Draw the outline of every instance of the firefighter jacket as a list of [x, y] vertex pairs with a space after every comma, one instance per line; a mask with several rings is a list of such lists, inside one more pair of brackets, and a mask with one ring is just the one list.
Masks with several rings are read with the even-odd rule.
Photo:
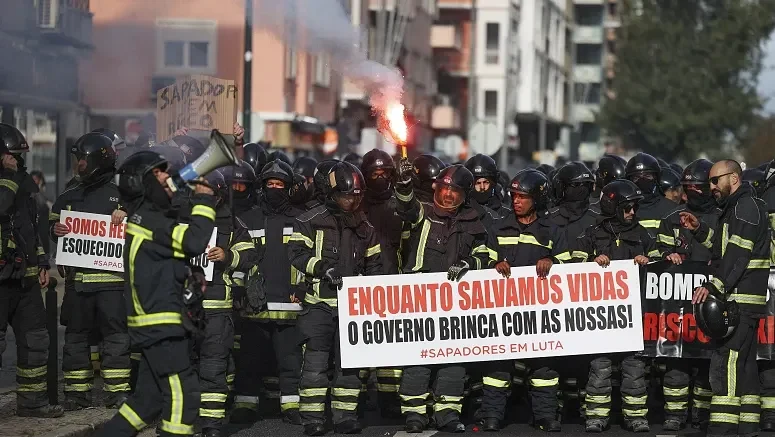
[[3, 168], [0, 172], [0, 282], [9, 278], [37, 278], [40, 268], [48, 269], [49, 265], [47, 257], [40, 243], [37, 226], [38, 220], [38, 210], [36, 202], [33, 197], [39, 190], [31, 176], [24, 170], [13, 172]]
[[397, 205], [394, 195], [387, 199], [371, 199], [368, 194], [364, 197], [363, 209], [369, 221], [374, 227], [376, 233], [382, 250], [383, 274], [398, 274], [399, 270], [399, 253], [401, 245], [401, 241], [403, 222], [397, 212]]
[[306, 290], [304, 302], [311, 305], [323, 302], [331, 307], [337, 307], [337, 290], [322, 280], [328, 270], [333, 268], [341, 277], [381, 275], [383, 271], [381, 249], [376, 232], [363, 213], [359, 211], [351, 214], [335, 214], [323, 205], [299, 215], [294, 225], [294, 231], [289, 240], [289, 259], [294, 267], [305, 274]]
[[766, 204], [768, 213], [770, 232], [769, 236], [770, 238], [770, 265], [775, 268], [775, 184], [768, 187], [762, 195], [762, 199]]
[[713, 229], [706, 223], [702, 222], [694, 234], [695, 238], [705, 246], [712, 249], [713, 257], [716, 261], [713, 265], [714, 278], [704, 285], [711, 290], [727, 295], [727, 299], [736, 301], [742, 311], [752, 314], [762, 314], [765, 308], [769, 270], [769, 225], [764, 201], [754, 197], [754, 189], [745, 183], [727, 199], [717, 228]]
[[549, 209], [549, 218], [553, 221], [556, 226], [566, 233], [567, 242], [574, 242], [588, 227], [597, 223], [600, 219], [600, 215], [598, 211], [590, 206], [585, 209], [583, 213], [573, 212], [562, 205]]
[[433, 204], [421, 202], [415, 197], [411, 186], [396, 188], [397, 210], [402, 219], [409, 224], [410, 232], [408, 239], [404, 242], [402, 266], [402, 273], [420, 273], [447, 272], [452, 265], [462, 260], [468, 263], [470, 269], [485, 269], [495, 264], [497, 253], [489, 247], [488, 233], [481, 221], [476, 210], [464, 204], [453, 214], [448, 216], [437, 213]]
[[189, 260], [205, 251], [212, 235], [216, 217], [214, 196], [193, 194], [186, 208], [187, 221], [181, 224], [179, 217], [170, 215], [149, 202], [141, 202], [128, 219], [124, 252], [125, 296], [129, 315], [127, 321], [132, 346], [144, 348], [170, 337], [183, 337], [187, 334], [183, 324], [184, 310], [183, 295], [186, 281], [190, 275]]
[[302, 214], [302, 210], [289, 206], [281, 211], [273, 211], [263, 200], [259, 205], [243, 213], [240, 217], [245, 223], [256, 249], [257, 255], [257, 270], [264, 278], [264, 288], [266, 292], [267, 308], [256, 314], [242, 315], [244, 317], [261, 321], [271, 321], [293, 323], [301, 309], [300, 305], [292, 303], [290, 296], [295, 295], [298, 299], [304, 300], [303, 291], [298, 285], [301, 278], [300, 272], [291, 265], [289, 254], [289, 242], [294, 230], [294, 224], [297, 217]]
[[659, 259], [662, 255], [657, 251], [655, 241], [651, 238], [645, 228], [634, 223], [628, 226], [623, 226], [617, 223], [615, 219], [605, 218], [598, 223], [587, 228], [576, 240], [572, 250], [572, 257], [575, 262], [592, 262], [598, 255], [605, 255], [611, 260], [627, 260], [643, 254], [651, 259]]
[[542, 214], [530, 224], [523, 224], [518, 221], [514, 212], [500, 220], [494, 232], [497, 237], [495, 246], [497, 253], [497, 261], [505, 260], [512, 266], [526, 266], [535, 265], [540, 259], [549, 258], [554, 263], [564, 263], [569, 262], [571, 258], [564, 232], [557, 227], [548, 217], [548, 211]]
[[[58, 237], [53, 232], [54, 224], [59, 223], [61, 211], [65, 210], [110, 216], [116, 209], [120, 209], [119, 192], [113, 180], [115, 174], [111, 171], [103, 174], [88, 183], [76, 182], [59, 195], [51, 209], [48, 219], [51, 239], [56, 242], [58, 238], [63, 239], [63, 251], [72, 252], [79, 250], [97, 257], [104, 257], [106, 264], [110, 262], [110, 258], [122, 256], [123, 247], [117, 247], [107, 241], [88, 244], [79, 249], [75, 245], [75, 241], [67, 235]], [[67, 267], [68, 274], [73, 276], [76, 292], [92, 292], [108, 290], [123, 290], [124, 277], [123, 273], [114, 271], [76, 267]], [[123, 226], [108, 226], [108, 228], [99, 230], [107, 236], [124, 237]]]
[[225, 260], [214, 263], [212, 281], [208, 281], [203, 306], [207, 313], [231, 313], [233, 309], [232, 288], [235, 284], [232, 279], [232, 274], [237, 271], [245, 273], [255, 265], [257, 260], [257, 252], [245, 225], [239, 218], [233, 218], [228, 205], [222, 204], [217, 207], [215, 225], [217, 229], [216, 246], [222, 248], [225, 253]]
[[709, 262], [712, 258], [712, 254], [710, 248], [706, 247], [694, 238], [692, 234], [689, 230], [683, 228], [680, 223], [680, 212], [689, 212], [696, 216], [699, 220], [707, 224], [712, 229], [717, 229], [721, 213], [721, 209], [715, 207], [706, 212], [691, 211], [686, 205], [681, 205], [667, 216], [662, 219], [657, 236], [657, 247], [660, 253], [664, 256], [676, 253], [680, 255], [686, 260], [694, 261]]
[[657, 236], [662, 219], [668, 215], [678, 207], [675, 203], [658, 194], [646, 194], [644, 199], [639, 202], [635, 215], [639, 224], [646, 229], [650, 237], [656, 242]]

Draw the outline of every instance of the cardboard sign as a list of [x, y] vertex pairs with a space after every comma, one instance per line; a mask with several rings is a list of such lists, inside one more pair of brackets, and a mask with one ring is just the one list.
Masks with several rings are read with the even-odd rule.
[[173, 137], [175, 131], [182, 127], [186, 127], [193, 130], [209, 131], [216, 128], [223, 133], [230, 134], [236, 121], [237, 107], [237, 88], [235, 81], [221, 79], [203, 75], [191, 75], [180, 78], [172, 85], [159, 90], [157, 94], [157, 120], [156, 141], [161, 142]]
[[201, 267], [204, 271], [207, 281], [212, 281], [214, 273], [214, 262], [207, 260], [207, 252], [212, 248], [216, 246], [217, 227], [215, 227], [211, 236], [211, 238], [203, 254], [193, 258], [190, 261], [192, 266], [196, 266]]
[[534, 266], [512, 268], [510, 278], [504, 278], [494, 270], [469, 271], [459, 282], [447, 281], [447, 273], [347, 277], [338, 295], [340, 340], [342, 368], [359, 368], [441, 364], [636, 351], [643, 350], [643, 335], [639, 267], [629, 261], [613, 261], [606, 270], [594, 263], [562, 264], [553, 266], [547, 278], [538, 278]]

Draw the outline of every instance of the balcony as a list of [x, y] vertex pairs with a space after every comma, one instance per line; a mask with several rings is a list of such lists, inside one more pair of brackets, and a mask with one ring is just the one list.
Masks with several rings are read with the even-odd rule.
[[576, 27], [573, 33], [573, 41], [577, 44], [602, 44], [603, 40], [603, 28], [599, 26], [576, 26]]
[[600, 83], [602, 79], [602, 67], [595, 65], [576, 65], [573, 69], [573, 74], [574, 82], [579, 83]]
[[93, 27], [92, 20], [93, 15], [89, 11], [89, 4], [87, 0], [39, 0], [38, 13], [38, 25], [42, 34], [49, 43], [59, 45], [70, 45], [78, 48], [89, 49], [93, 48], [92, 31]]
[[432, 26], [431, 33], [431, 47], [435, 49], [450, 49], [459, 50], [462, 45], [462, 41], [460, 29], [457, 26], [448, 24], [437, 24]]
[[442, 97], [439, 103], [433, 107], [431, 119], [431, 127], [434, 129], [461, 129], [461, 117], [459, 109], [451, 104], [452, 103], [448, 96], [440, 96]]
[[574, 120], [577, 122], [589, 122], [591, 123], [595, 121], [596, 114], [600, 111], [600, 104], [577, 104], [573, 106], [574, 116]]

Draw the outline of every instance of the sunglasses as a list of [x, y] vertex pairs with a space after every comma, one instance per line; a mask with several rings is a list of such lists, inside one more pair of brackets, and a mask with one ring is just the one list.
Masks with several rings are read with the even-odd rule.
[[627, 202], [622, 205], [622, 207], [621, 207], [623, 212], [629, 212], [631, 211], [635, 212], [635, 211], [637, 208], [637, 204], [634, 202]]
[[724, 174], [712, 177], [709, 178], [710, 183], [717, 186], [721, 178], [730, 175], [734, 173], [730, 172]]

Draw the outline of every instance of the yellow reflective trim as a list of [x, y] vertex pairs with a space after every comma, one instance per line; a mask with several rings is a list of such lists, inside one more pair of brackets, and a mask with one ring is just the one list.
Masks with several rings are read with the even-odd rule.
[[211, 221], [215, 221], [216, 215], [215, 210], [209, 206], [203, 205], [194, 205], [191, 211], [191, 216], [201, 216], [210, 219]]
[[720, 293], [725, 293], [725, 287], [723, 283], [719, 278], [715, 277], [711, 279], [711, 283], [717, 288]]
[[105, 283], [120, 282], [124, 282], [124, 278], [121, 274], [105, 273], [84, 273], [82, 277], [82, 283]]
[[751, 251], [753, 250], [754, 244], [752, 241], [743, 238], [737, 235], [733, 234], [729, 238], [727, 242], [728, 243], [734, 244], [744, 249]]
[[176, 325], [182, 324], [182, 316], [180, 313], [168, 312], [162, 312], [160, 313], [144, 314], [136, 316], [127, 316], [127, 327], [145, 327], [159, 325], [175, 324]]
[[589, 258], [589, 254], [587, 252], [581, 251], [572, 251], [572, 258], [578, 258], [583, 259], [585, 260]]
[[366, 257], [370, 257], [375, 255], [381, 253], [381, 248], [380, 244], [378, 244], [366, 250]]
[[0, 179], [0, 187], [4, 187], [10, 189], [13, 193], [17, 193], [18, 189], [18, 184], [13, 181], [9, 179]]
[[107, 369], [101, 368], [100, 371], [101, 375], [105, 378], [129, 378], [131, 374], [131, 369]]
[[685, 396], [689, 394], [689, 387], [675, 388], [663, 387], [663, 394], [666, 396]]
[[404, 202], [408, 202], [412, 200], [414, 196], [414, 195], [413, 191], [408, 194], [409, 195], [404, 195], [396, 191], [395, 193], [397, 201], [398, 200]]
[[[26, 378], [34, 378], [44, 376], [47, 374], [47, 366], [43, 366], [34, 368], [23, 368], [16, 366], [16, 373], [19, 377]], [[90, 370], [90, 375], [93, 375], [93, 371]], [[68, 372], [64, 372], [66, 376]]]
[[736, 293], [732, 293], [726, 298], [730, 301], [734, 301], [739, 304], [758, 305], [766, 305], [766, 296], [762, 295], [753, 295]]
[[135, 260], [140, 248], [142, 244], [147, 238], [146, 234], [139, 231], [146, 231], [145, 229], [135, 225], [134, 226], [137, 230], [133, 229], [133, 224], [129, 223], [125, 231], [133, 236], [129, 252], [128, 261], [130, 272], [129, 276], [130, 288], [134, 311], [139, 317], [145, 314], [138, 296], [135, 281], [135, 274], [136, 270], [135, 265]]
[[530, 380], [530, 384], [535, 387], [550, 387], [557, 386], [559, 383], [559, 378], [547, 379], [539, 379], [531, 378]]
[[47, 390], [47, 385], [46, 381], [41, 383], [27, 384], [18, 384], [16, 391], [19, 392], [43, 392]]
[[500, 380], [496, 378], [488, 377], [484, 376], [482, 380], [483, 385], [492, 387], [501, 388], [506, 388], [510, 387], [511, 383], [511, 379], [504, 381], [505, 380]]
[[705, 240], [701, 244], [708, 249], [712, 249], [712, 239], [714, 235], [714, 231], [713, 229], [709, 229], [708, 235]]
[[299, 232], [295, 232], [290, 236], [289, 241], [298, 241], [302, 242], [309, 248], [313, 248], [314, 246], [313, 241], [309, 238]]
[[63, 375], [65, 379], [80, 380], [93, 378], [94, 374], [93, 368], [88, 370], [77, 370], [63, 371]]
[[[738, 351], [730, 350], [729, 353], [727, 365], [727, 392], [729, 396], [733, 396], [736, 392], [736, 384], [737, 380], [736, 367], [738, 355]], [[740, 400], [741, 399], [737, 398], [737, 405], [740, 405]]]
[[124, 403], [119, 409], [119, 413], [136, 431], [141, 431], [148, 426], [139, 416], [128, 404]]
[[770, 265], [770, 260], [768, 259], [751, 259], [747, 265], [747, 269], [768, 269]]
[[657, 242], [673, 246], [675, 245], [675, 239], [673, 236], [669, 236], [664, 234], [658, 234], [657, 237]]
[[60, 219], [60, 215], [59, 213], [49, 212], [49, 221], [59, 221]]
[[726, 413], [710, 412], [710, 423], [722, 423], [739, 424], [739, 416], [735, 414]]
[[225, 416], [225, 408], [223, 409], [210, 409], [200, 408], [199, 412], [199, 416], [201, 417], [220, 418], [224, 418]]
[[103, 386], [103, 390], [106, 392], [112, 393], [127, 392], [131, 390], [130, 383], [110, 384], [105, 383]]
[[419, 242], [415, 259], [415, 265], [412, 269], [413, 272], [416, 272], [422, 269], [424, 262], [424, 252], [426, 248], [427, 242], [428, 237], [431, 225], [429, 220], [425, 220], [422, 227]]
[[642, 227], [650, 229], [660, 228], [661, 220], [640, 220], [639, 223]]
[[185, 255], [183, 251], [183, 242], [185, 234], [188, 229], [189, 225], [187, 224], [178, 224], [173, 228], [172, 235], [172, 244], [173, 256], [176, 258], [185, 258]]
[[325, 411], [325, 403], [303, 403], [302, 401], [299, 405], [299, 411], [302, 412], [321, 412]]

